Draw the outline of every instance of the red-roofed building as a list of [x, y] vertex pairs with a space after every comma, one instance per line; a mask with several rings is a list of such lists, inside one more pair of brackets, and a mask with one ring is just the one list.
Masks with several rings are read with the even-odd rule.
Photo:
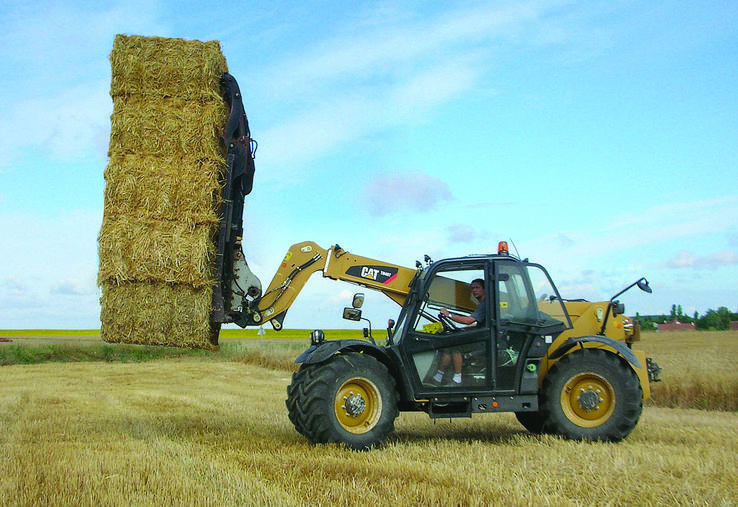
[[658, 324], [657, 329], [659, 331], [692, 331], [696, 329], [694, 323], [682, 323], [676, 318], [672, 320], [662, 324]]

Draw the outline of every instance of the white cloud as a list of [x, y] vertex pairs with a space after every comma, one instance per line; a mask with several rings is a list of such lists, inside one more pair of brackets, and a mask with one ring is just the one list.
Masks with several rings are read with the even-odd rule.
[[50, 287], [50, 292], [51, 294], [71, 296], [77, 296], [88, 295], [95, 292], [90, 290], [90, 287], [80, 280], [76, 279], [71, 279], [67, 278], [59, 281]]
[[[639, 291], [629, 292], [626, 299], [637, 303], [640, 312], [667, 311], [664, 305], [680, 301], [691, 301], [697, 288], [711, 286], [717, 292], [726, 290], [723, 281], [701, 276], [700, 272], [738, 264], [738, 256], [734, 250], [716, 250], [711, 252], [695, 253], [694, 245], [713, 245], [712, 236], [729, 233], [738, 215], [738, 197], [728, 196], [719, 198], [678, 202], [652, 206], [615, 215], [601, 227], [589, 226], [588, 217], [584, 216], [575, 222], [577, 229], [570, 228], [537, 237], [530, 237], [518, 242], [522, 255], [542, 264], [547, 268], [564, 297], [604, 300], [639, 277], [646, 276], [652, 283], [654, 294], [645, 295]], [[675, 278], [675, 273], [680, 273], [683, 279], [679, 283]], [[688, 299], [682, 294], [690, 286]]]
[[380, 216], [398, 213], [413, 212], [423, 213], [434, 210], [442, 203], [455, 200], [447, 183], [439, 179], [423, 174], [404, 174], [377, 178], [368, 185], [364, 194], [364, 200], [371, 214], [375, 216]]
[[0, 286], [8, 299], [8, 300], [22, 297], [28, 292], [28, 287], [21, 277], [17, 275], [6, 276], [0, 283]]
[[339, 303], [343, 304], [351, 301], [354, 293], [348, 289], [342, 289], [337, 294], [333, 295], [328, 299], [330, 303], [334, 304], [335, 303]]
[[544, 11], [555, 6], [556, 2], [498, 2], [493, 4], [485, 3], [472, 7], [438, 11], [436, 16], [417, 18], [413, 24], [407, 17], [403, 24], [382, 23], [377, 27], [364, 25], [360, 20], [351, 36], [322, 40], [300, 54], [276, 63], [273, 67], [264, 70], [263, 79], [270, 84], [272, 93], [309, 93], [314, 86], [322, 88], [332, 83], [370, 79], [379, 76], [391, 77], [435, 61], [458, 61], [483, 42], [487, 44], [490, 40], [511, 39], [526, 40], [517, 36], [527, 28], [534, 33]]
[[475, 228], [467, 224], [457, 224], [446, 227], [449, 237], [449, 242], [454, 243], [473, 243], [479, 236], [479, 234]]
[[[641, 227], [650, 227], [665, 223], [672, 225], [681, 223], [690, 227], [687, 232], [704, 232], [700, 228], [707, 220], [717, 224], [722, 228], [726, 224], [734, 222], [738, 212], [738, 195], [728, 195], [721, 197], [691, 201], [671, 202], [657, 205], [634, 212], [628, 212], [617, 215], [605, 229], [610, 230]], [[708, 232], [712, 232], [714, 228], [710, 227]]]
[[520, 32], [536, 33], [544, 12], [556, 8], [557, 2], [507, 2], [441, 11], [433, 17], [400, 26], [385, 22], [378, 28], [358, 22], [359, 28], [349, 37], [323, 38], [300, 52], [249, 75], [249, 88], [258, 90], [269, 101], [283, 104], [281, 111], [272, 110], [274, 123], [256, 135], [264, 149], [260, 155], [260, 163], [266, 178], [283, 179], [287, 177], [299, 179], [295, 166], [305, 166], [313, 160], [364, 136], [377, 132], [386, 132], [389, 127], [427, 121], [426, 116], [440, 106], [467, 94], [477, 86], [482, 76], [490, 70], [494, 58], [493, 41], [514, 39], [525, 43], [536, 38], [519, 37]]
[[0, 170], [9, 170], [14, 159], [32, 150], [45, 154], [52, 158], [67, 160], [106, 156], [109, 133], [109, 117], [112, 107], [109, 95], [110, 72], [108, 58], [115, 34], [119, 32], [142, 31], [165, 35], [170, 29], [154, 20], [158, 16], [156, 3], [133, 1], [111, 5], [44, 1], [31, 3], [10, 1], [3, 14], [4, 28], [0, 34], [0, 58], [4, 65], [3, 80], [0, 87], [6, 101], [5, 107], [0, 113], [0, 135], [4, 142], [0, 144]]
[[0, 148], [0, 167], [11, 168], [14, 159], [31, 151], [43, 154], [53, 159], [62, 160], [87, 159], [91, 157], [105, 159], [110, 128], [109, 116], [113, 106], [103, 83], [88, 83], [59, 91], [51, 89], [52, 95], [26, 99], [19, 102], [13, 102], [0, 120], [0, 135], [6, 142]]
[[0, 35], [2, 54], [11, 63], [23, 65], [21, 71], [39, 79], [33, 88], [47, 90], [62, 81], [75, 81], [108, 66], [107, 57], [111, 48], [115, 33], [148, 33], [166, 36], [171, 30], [168, 25], [158, 21], [160, 3], [141, 0], [131, 0], [123, 2], [68, 2], [41, 0], [31, 3], [20, 0], [6, 0], [4, 7], [4, 29]]
[[57, 328], [67, 326], [83, 328], [96, 326], [99, 313], [98, 292], [96, 285], [97, 267], [97, 237], [101, 222], [102, 212], [78, 211], [61, 212], [51, 217], [21, 213], [0, 213], [0, 256], [4, 261], [0, 266], [0, 322], [6, 326], [24, 328]]
[[480, 73], [477, 63], [471, 55], [450, 61], [445, 61], [409, 76], [388, 92], [383, 103], [386, 109], [390, 114], [384, 119], [391, 121], [396, 115], [400, 115], [401, 119], [412, 118], [425, 111], [451, 100], [472, 87], [476, 83]]
[[[592, 260], [597, 258], [610, 256], [616, 252], [636, 252], [640, 249], [669, 242], [687, 240], [692, 243], [698, 238], [717, 233], [726, 233], [733, 227], [738, 216], [738, 196], [728, 196], [708, 200], [686, 201], [654, 206], [616, 215], [608, 222], [603, 223], [602, 227], [592, 226], [583, 226], [587, 217], [576, 223], [578, 229], [566, 229], [531, 239], [526, 246], [536, 252], [544, 252], [548, 255], [568, 259], [572, 256], [581, 256], [584, 248], [588, 259]], [[661, 254], [668, 255], [668, 251], [662, 250]], [[559, 249], [552, 249], [551, 245], [557, 245]]]
[[693, 267], [697, 262], [697, 257], [691, 252], [685, 250], [681, 250], [680, 252], [667, 263], [668, 266], [678, 268], [689, 267]]
[[455, 98], [472, 86], [479, 73], [468, 59], [463, 61], [449, 62], [423, 69], [400, 80], [382, 84], [362, 85], [348, 89], [332, 90], [305, 103], [315, 105], [303, 110], [299, 108], [286, 112], [279, 123], [256, 134], [260, 144], [259, 163], [269, 179], [284, 179], [286, 172], [295, 177], [295, 166], [306, 166], [312, 161], [355, 140], [377, 132], [385, 131], [392, 126], [419, 121], [437, 106]]
[[713, 253], [709, 255], [698, 255], [690, 251], [684, 250], [680, 250], [676, 255], [667, 262], [667, 266], [672, 268], [714, 269], [723, 266], [738, 264], [738, 254], [730, 250], [724, 250]]

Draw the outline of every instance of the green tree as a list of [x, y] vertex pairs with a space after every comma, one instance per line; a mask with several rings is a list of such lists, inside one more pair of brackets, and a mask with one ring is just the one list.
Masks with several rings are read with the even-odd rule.
[[730, 329], [730, 323], [734, 315], [725, 307], [719, 307], [718, 310], [709, 309], [705, 315], [698, 319], [696, 325], [697, 329], [708, 330], [726, 330]]
[[693, 319], [687, 315], [683, 313], [683, 308], [681, 304], [673, 304], [671, 308], [670, 314], [668, 320], [664, 315], [664, 321], [677, 319], [679, 322], [686, 323], [690, 323], [695, 321], [697, 318]]

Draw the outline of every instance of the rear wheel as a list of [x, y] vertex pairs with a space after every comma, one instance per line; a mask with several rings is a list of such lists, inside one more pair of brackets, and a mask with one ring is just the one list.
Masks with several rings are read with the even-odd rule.
[[304, 365], [293, 375], [286, 402], [290, 418], [297, 431], [314, 443], [340, 443], [352, 449], [363, 450], [382, 443], [394, 427], [394, 421], [398, 414], [397, 397], [393, 378], [389, 374], [385, 366], [372, 357], [364, 354], [354, 353], [334, 356], [328, 362], [314, 365]]
[[642, 411], [642, 391], [637, 375], [624, 361], [614, 354], [600, 349], [582, 349], [566, 355], [552, 367], [543, 382], [541, 407], [546, 431], [561, 435], [574, 440], [591, 440], [620, 441], [630, 433], [637, 423]]

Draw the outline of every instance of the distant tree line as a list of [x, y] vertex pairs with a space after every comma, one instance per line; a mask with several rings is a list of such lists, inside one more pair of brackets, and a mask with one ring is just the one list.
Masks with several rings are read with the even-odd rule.
[[670, 314], [642, 316], [637, 314], [636, 319], [640, 321], [642, 329], [647, 330], [656, 330], [658, 325], [675, 319], [682, 323], [694, 323], [696, 329], [701, 330], [729, 330], [731, 321], [738, 321], [738, 313], [733, 313], [726, 307], [720, 307], [716, 310], [710, 308], [704, 315], [700, 315], [696, 310], [692, 316], [684, 314], [681, 305], [673, 304]]

